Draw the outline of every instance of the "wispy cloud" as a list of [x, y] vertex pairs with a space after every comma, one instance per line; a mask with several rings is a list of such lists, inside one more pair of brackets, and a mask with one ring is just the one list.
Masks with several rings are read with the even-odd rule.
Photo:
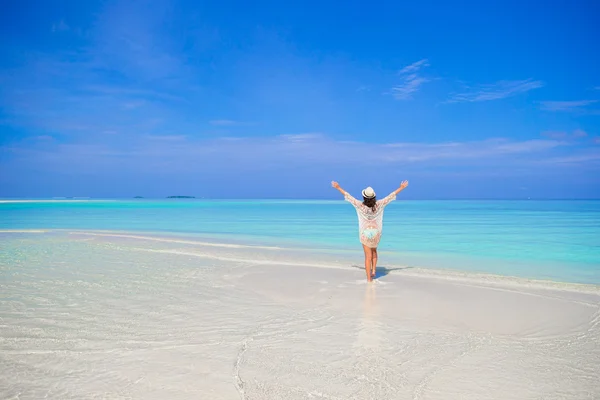
[[212, 125], [219, 126], [229, 126], [244, 125], [241, 122], [232, 120], [224, 119], [218, 119], [216, 120], [212, 120], [208, 122]]
[[[190, 102], [199, 102], [201, 95], [197, 90], [198, 77], [202, 72], [202, 66], [191, 71], [189, 55], [165, 33], [164, 17], [168, 2], [158, 2], [152, 7], [144, 7], [138, 2], [105, 3], [99, 11], [93, 25], [89, 26], [85, 35], [79, 37], [61, 50], [52, 46], [52, 51], [22, 50], [29, 55], [20, 59], [24, 62], [16, 67], [6, 67], [0, 71], [0, 105], [9, 124], [52, 134], [68, 135], [107, 132], [131, 135], [136, 132], [152, 133], [163, 121], [168, 121], [172, 129], [193, 130], [207, 116], [196, 113], [181, 119], [183, 105]], [[63, 20], [53, 23], [52, 30], [56, 32], [75, 30]], [[182, 27], [182, 39], [192, 41], [190, 31]]]
[[577, 138], [587, 137], [589, 135], [586, 132], [580, 129], [576, 129], [573, 133], [573, 136]]
[[[362, 167], [371, 165], [420, 165], [426, 167], [464, 166], [481, 168], [486, 165], [526, 164], [532, 160], [540, 160], [556, 154], [561, 155], [569, 148], [569, 144], [561, 140], [546, 139], [517, 141], [506, 139], [489, 139], [480, 141], [424, 143], [404, 142], [382, 144], [335, 140], [320, 133], [306, 133], [270, 137], [220, 138], [199, 140], [182, 135], [140, 135], [125, 145], [90, 141], [67, 144], [44, 140], [34, 145], [30, 142], [6, 146], [0, 150], [11, 153], [24, 163], [47, 170], [66, 169], [98, 170], [127, 168], [154, 173], [167, 163], [171, 164], [170, 174], [185, 171], [191, 173], [196, 165], [200, 168], [208, 164], [219, 170], [240, 170], [267, 169], [273, 171], [281, 167], [325, 166]], [[568, 151], [568, 156], [576, 156], [578, 151]], [[203, 164], [196, 164], [199, 157], [203, 160]], [[236, 159], [233, 165], [227, 160]]]
[[[161, 80], [169, 80], [174, 83], [183, 79], [190, 83], [193, 73], [180, 47], [170, 39], [165, 22], [165, 17], [172, 5], [167, 1], [156, 1], [151, 8], [137, 2], [121, 2], [107, 3], [90, 34], [91, 38], [89, 45], [85, 48], [86, 56], [94, 67], [116, 71], [129, 78], [138, 82], [143, 82]], [[187, 34], [184, 39], [190, 39]]]
[[524, 80], [515, 80], [511, 81], [507, 80], [503, 80], [492, 84], [484, 84], [473, 87], [461, 93], [458, 93], [451, 96], [447, 103], [472, 102], [477, 102], [497, 100], [502, 99], [520, 94], [543, 87], [544, 83], [542, 81], [530, 79]]
[[580, 129], [577, 129], [570, 133], [563, 131], [546, 131], [542, 133], [542, 136], [553, 139], [563, 140], [576, 139], [587, 137], [588, 135], [586, 132]]
[[249, 127], [254, 126], [257, 124], [254, 122], [246, 121], [242, 121], [226, 119], [214, 119], [216, 120], [211, 120], [210, 119], [209, 124], [217, 127]]
[[422, 76], [420, 72], [422, 68], [429, 66], [428, 59], [423, 59], [403, 68], [399, 72], [402, 81], [391, 89], [392, 95], [399, 100], [404, 100], [411, 99], [413, 94], [418, 91], [423, 84], [429, 82], [429, 79]]
[[405, 67], [399, 71], [399, 74], [406, 74], [415, 73], [419, 71], [422, 67], [426, 67], [430, 65], [427, 59], [423, 59]]
[[64, 20], [62, 20], [58, 22], [53, 24], [52, 27], [52, 32], [59, 32], [68, 31], [70, 30], [70, 26], [67, 24], [66, 24]]
[[313, 142], [321, 140], [327, 140], [326, 136], [319, 133], [306, 133], [302, 134], [288, 134], [280, 135], [280, 138], [287, 140], [293, 143], [298, 143]]
[[438, 181], [455, 178], [468, 185], [482, 179], [516, 177], [515, 184], [527, 177], [548, 177], [562, 173], [563, 169], [591, 179], [600, 173], [600, 146], [581, 145], [563, 140], [546, 139], [528, 140], [490, 139], [477, 141], [422, 143], [417, 142], [377, 143], [337, 140], [322, 134], [309, 133], [263, 137], [219, 137], [203, 138], [197, 135], [137, 135], [124, 141], [106, 141], [101, 138], [80, 136], [74, 142], [66, 143], [59, 140], [40, 140], [0, 145], [0, 193], [15, 195], [11, 191], [23, 189], [22, 182], [52, 181], [69, 179], [74, 182], [82, 182], [77, 189], [93, 193], [97, 186], [89, 186], [90, 177], [106, 183], [104, 188], [125, 193], [136, 185], [149, 191], [160, 179], [162, 190], [197, 190], [206, 185], [217, 185], [221, 196], [228, 196], [227, 187], [243, 186], [248, 190], [257, 190], [246, 196], [260, 196], [266, 182], [281, 182], [277, 185], [280, 195], [295, 186], [300, 193], [304, 188], [311, 191], [327, 190], [328, 181], [335, 178], [345, 182], [388, 180], [400, 174], [414, 180], [428, 176]]
[[547, 111], [558, 111], [565, 112], [582, 111], [588, 106], [594, 104], [598, 102], [597, 100], [580, 100], [576, 101], [544, 101], [540, 103], [540, 109]]
[[540, 164], [565, 165], [589, 165], [593, 163], [597, 163], [600, 159], [600, 152], [595, 149], [590, 149], [579, 154], [555, 157], [547, 160], [543, 160]]
[[130, 101], [126, 102], [121, 106], [125, 109], [134, 109], [139, 108], [145, 105], [145, 101], [139, 100], [141, 101]]
[[148, 135], [146, 136], [147, 140], [155, 141], [159, 141], [178, 142], [185, 141], [188, 137], [185, 135]]

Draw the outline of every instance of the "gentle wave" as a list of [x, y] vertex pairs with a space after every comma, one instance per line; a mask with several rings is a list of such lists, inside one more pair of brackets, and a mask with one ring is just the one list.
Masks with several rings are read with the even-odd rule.
[[44, 233], [48, 232], [48, 230], [30, 229], [0, 229], [0, 233]]
[[[600, 294], [600, 285], [543, 280], [494, 274], [462, 271], [453, 269], [440, 269], [418, 266], [412, 267], [404, 265], [391, 265], [387, 272], [389, 274], [410, 276], [442, 280], [469, 285], [502, 288], [506, 289], [510, 287], [519, 288], [546, 289], [568, 291], [581, 293]], [[261, 256], [274, 255], [273, 251], [277, 251], [281, 254], [296, 252], [306, 253], [306, 249], [296, 248], [266, 246], [246, 244], [216, 243], [185, 239], [177, 239], [165, 237], [142, 235], [124, 231], [118, 232], [79, 231], [67, 230], [17, 230], [13, 232], [9, 230], [2, 230], [0, 232], [13, 233], [54, 233], [118, 239], [121, 238], [156, 242], [168, 244], [183, 244], [201, 247], [218, 248], [226, 248], [234, 250], [269, 250]], [[236, 262], [248, 265], [270, 265], [308, 267], [339, 269], [348, 269], [348, 264], [325, 262], [316, 258], [297, 260], [297, 254], [289, 254], [295, 260], [283, 259], [256, 258], [256, 254], [251, 258], [245, 257], [243, 253], [237, 257], [233, 257], [194, 251], [186, 251], [178, 249], [158, 249], [135, 246], [127, 246], [130, 250], [197, 257], [229, 262]], [[327, 252], [321, 254], [327, 256]]]
[[165, 238], [149, 236], [134, 235], [125, 233], [104, 233], [77, 231], [70, 231], [69, 234], [83, 235], [105, 237], [115, 237], [136, 239], [162, 242], [169, 243], [189, 244], [213, 247], [238, 248], [251, 248], [271, 250], [281, 250], [281, 247], [267, 246], [260, 246], [236, 244], [204, 242], [189, 240]]

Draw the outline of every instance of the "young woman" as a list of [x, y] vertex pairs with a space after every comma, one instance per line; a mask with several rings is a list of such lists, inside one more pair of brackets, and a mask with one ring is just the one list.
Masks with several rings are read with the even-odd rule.
[[399, 188], [383, 199], [378, 201], [374, 191], [370, 186], [362, 191], [363, 201], [361, 202], [342, 189], [338, 183], [334, 181], [331, 185], [342, 193], [347, 201], [351, 203], [355, 208], [358, 216], [359, 224], [359, 233], [360, 241], [363, 246], [365, 257], [365, 270], [369, 283], [375, 276], [377, 260], [377, 249], [382, 233], [384, 208], [392, 201], [396, 199], [396, 195], [408, 186], [408, 181], [403, 181]]

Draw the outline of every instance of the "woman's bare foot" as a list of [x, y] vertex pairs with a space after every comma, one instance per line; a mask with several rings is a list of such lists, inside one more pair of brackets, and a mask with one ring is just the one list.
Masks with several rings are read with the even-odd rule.
[[372, 268], [371, 271], [371, 278], [374, 279], [375, 279], [376, 275], [376, 268]]

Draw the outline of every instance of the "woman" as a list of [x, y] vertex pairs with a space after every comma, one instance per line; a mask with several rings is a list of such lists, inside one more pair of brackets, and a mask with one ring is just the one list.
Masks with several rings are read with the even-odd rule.
[[362, 191], [363, 201], [362, 203], [340, 187], [336, 181], [332, 182], [332, 186], [342, 193], [347, 201], [351, 203], [356, 209], [359, 221], [359, 232], [360, 242], [362, 243], [365, 256], [365, 270], [369, 283], [375, 276], [377, 260], [377, 247], [381, 238], [383, 222], [383, 216], [384, 208], [392, 201], [396, 199], [396, 195], [408, 186], [408, 180], [401, 183], [400, 187], [382, 200], [377, 201], [375, 192], [370, 186]]

